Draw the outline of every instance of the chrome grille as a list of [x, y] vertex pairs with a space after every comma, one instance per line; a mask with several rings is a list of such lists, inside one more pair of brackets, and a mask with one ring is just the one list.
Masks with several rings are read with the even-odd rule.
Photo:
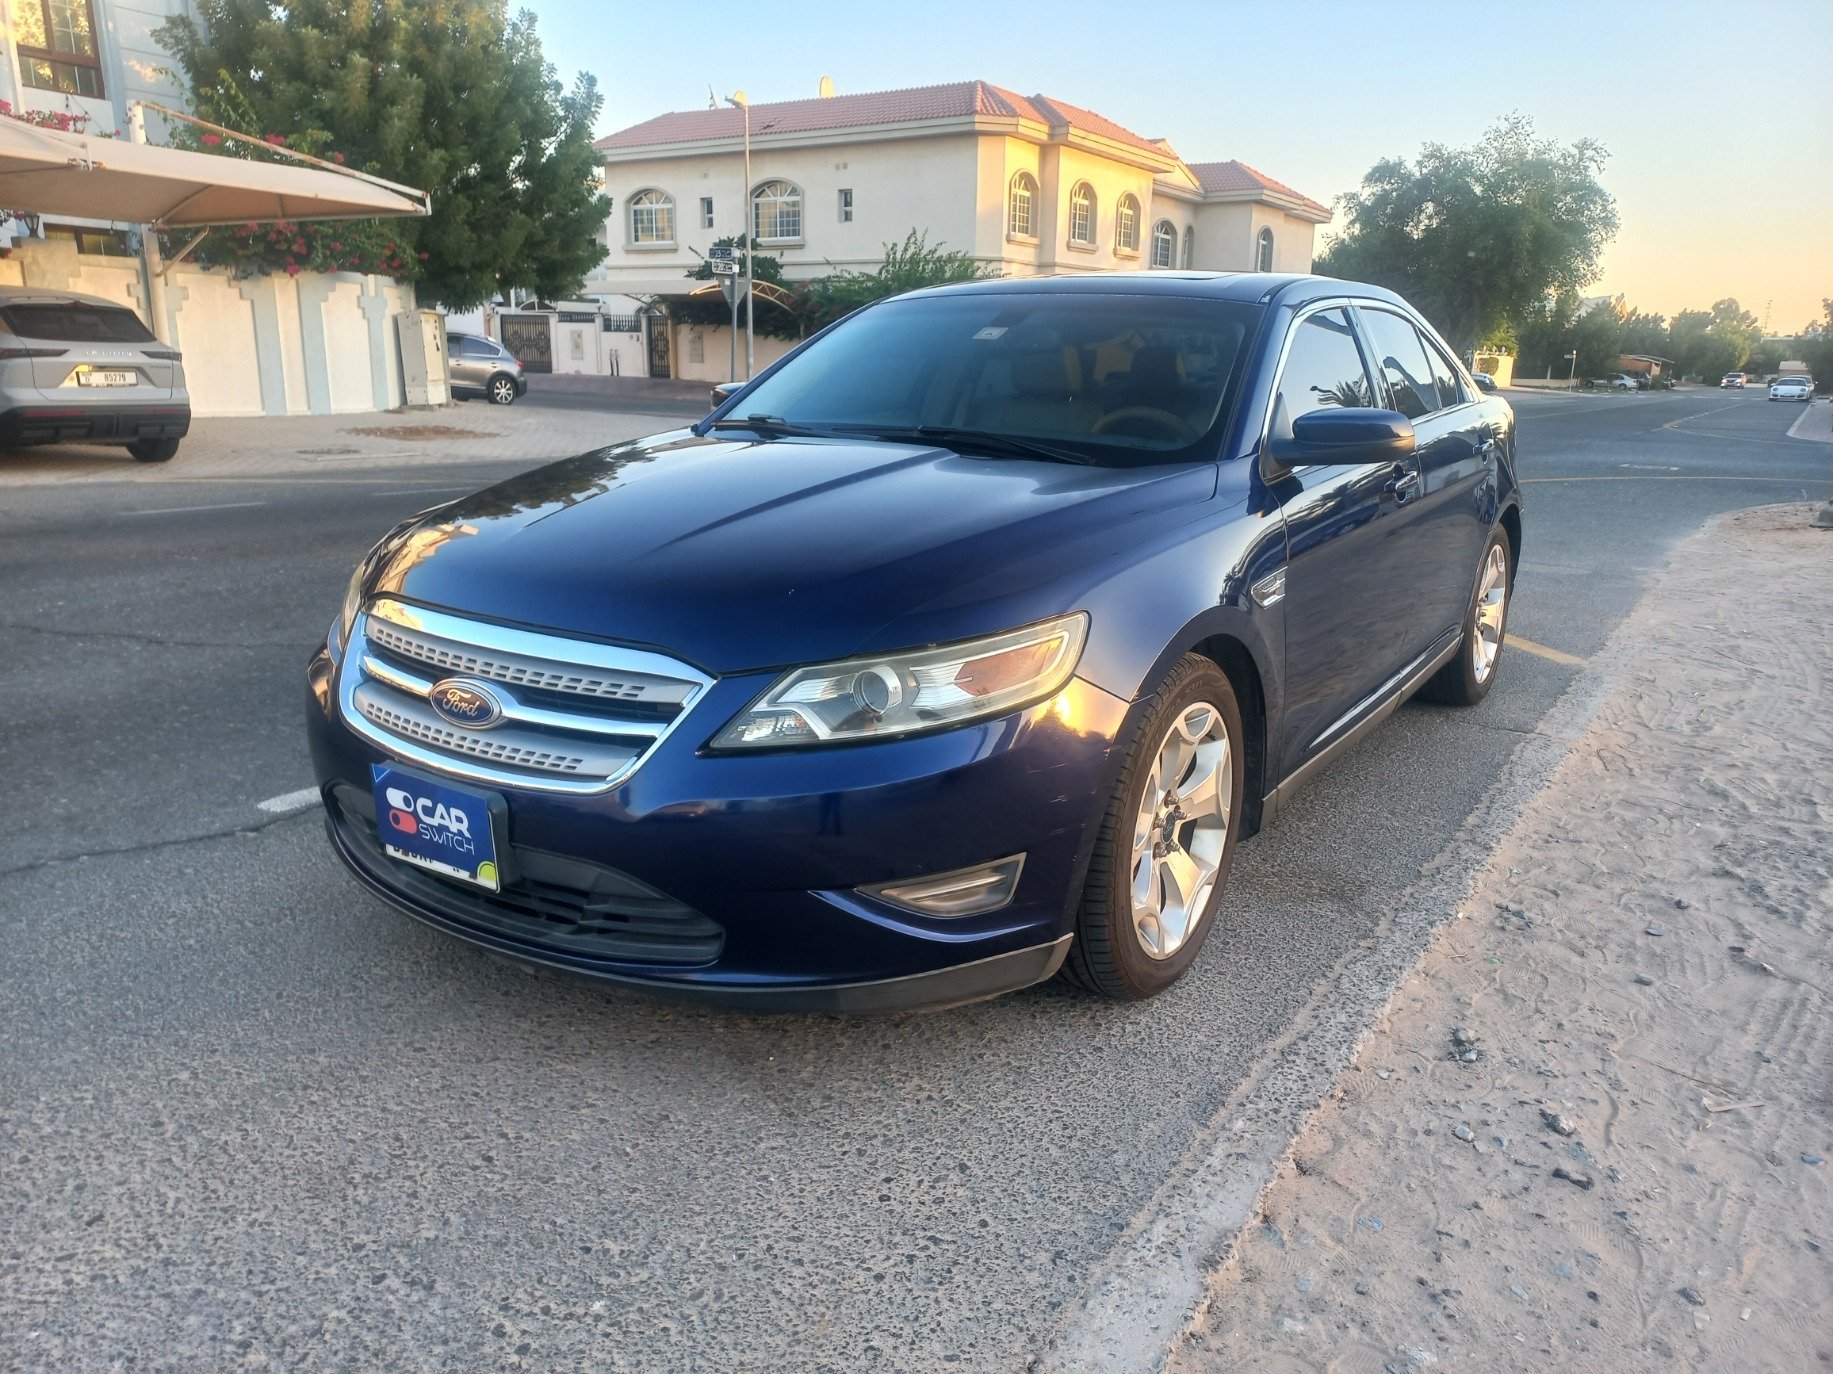
[[[350, 727], [408, 762], [495, 784], [548, 791], [591, 792], [606, 790], [629, 775], [677, 724], [711, 681], [688, 666], [657, 654], [482, 622], [382, 597], [357, 618], [342, 664], [339, 693], [343, 717]], [[502, 719], [486, 728], [460, 727], [436, 713], [428, 702], [433, 686], [447, 675], [489, 680], [503, 705]], [[521, 688], [529, 700], [520, 699], [510, 688]]]

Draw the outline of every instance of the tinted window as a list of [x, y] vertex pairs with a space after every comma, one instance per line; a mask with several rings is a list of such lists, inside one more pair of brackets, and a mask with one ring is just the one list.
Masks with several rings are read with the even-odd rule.
[[745, 409], [813, 427], [907, 428], [923, 425], [981, 430], [1053, 443], [1104, 462], [1125, 462], [1144, 451], [1155, 457], [1198, 457], [1201, 440], [1223, 422], [1232, 403], [1244, 342], [1258, 306], [1156, 295], [1028, 294], [987, 292], [894, 301], [858, 313], [816, 342], [747, 397]]
[[1411, 420], [1440, 409], [1437, 387], [1424, 345], [1410, 322], [1388, 311], [1364, 308], [1363, 314], [1374, 350], [1376, 365], [1386, 386], [1391, 407]]
[[1292, 420], [1309, 412], [1330, 407], [1369, 407], [1373, 399], [1363, 360], [1345, 312], [1337, 309], [1311, 314], [1294, 330], [1280, 380], [1276, 413], [1279, 437], [1289, 437]]
[[1429, 338], [1426, 342], [1440, 408], [1448, 408], [1461, 404], [1465, 399], [1463, 387], [1455, 367], [1438, 347]]
[[448, 339], [449, 352], [455, 356], [470, 358], [484, 358], [492, 356], [493, 351], [486, 341], [468, 336], [453, 336]]
[[0, 319], [11, 333], [22, 338], [70, 342], [143, 343], [154, 341], [154, 337], [134, 313], [124, 308], [81, 304], [38, 304], [19, 303], [0, 307]]

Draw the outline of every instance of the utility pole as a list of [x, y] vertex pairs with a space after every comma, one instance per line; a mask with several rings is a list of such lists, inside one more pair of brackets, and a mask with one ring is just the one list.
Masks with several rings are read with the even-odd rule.
[[749, 103], [744, 91], [740, 90], [727, 98], [727, 103], [740, 109], [743, 117], [743, 148], [744, 186], [741, 204], [745, 227], [743, 240], [745, 257], [746, 371], [744, 380], [750, 381], [754, 368], [754, 310], [753, 287], [754, 212], [752, 197]]

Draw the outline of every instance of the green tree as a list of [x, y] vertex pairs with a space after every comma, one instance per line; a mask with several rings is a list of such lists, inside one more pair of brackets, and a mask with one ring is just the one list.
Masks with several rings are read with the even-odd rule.
[[1823, 303], [1823, 313], [1821, 317], [1804, 328], [1798, 338], [1796, 348], [1791, 351], [1792, 358], [1806, 362], [1820, 392], [1833, 391], [1833, 299], [1825, 299]]
[[1742, 309], [1734, 298], [1724, 298], [1714, 303], [1710, 310], [1692, 310], [1679, 312], [1670, 324], [1669, 337], [1670, 355], [1678, 361], [1684, 374], [1711, 382], [1727, 372], [1742, 369], [1761, 338], [1761, 326], [1754, 315]]
[[1577, 350], [1577, 375], [1582, 378], [1612, 375], [1618, 371], [1617, 360], [1624, 350], [1625, 321], [1613, 302], [1606, 301], [1596, 305], [1577, 317], [1570, 329], [1569, 346]]
[[1361, 187], [1339, 201], [1346, 222], [1317, 265], [1323, 274], [1373, 282], [1399, 291], [1430, 317], [1456, 348], [1466, 349], [1503, 323], [1518, 319], [1560, 291], [1575, 291], [1596, 276], [1598, 256], [1619, 225], [1613, 199], [1597, 180], [1607, 155], [1592, 139], [1565, 146], [1535, 137], [1531, 121], [1516, 114], [1497, 123], [1469, 148], [1425, 144], [1415, 160], [1385, 159], [1365, 175]]
[[[462, 309], [518, 287], [551, 299], [572, 294], [603, 254], [594, 238], [611, 208], [598, 186], [590, 131], [603, 102], [592, 77], [582, 74], [565, 90], [542, 54], [532, 14], [509, 16], [504, 0], [290, 0], [283, 8], [266, 0], [197, 0], [192, 15], [176, 15], [157, 30], [158, 41], [175, 56], [199, 116], [275, 142], [333, 150], [351, 167], [431, 192], [431, 216], [397, 225], [403, 269], [417, 267], [423, 298]], [[314, 228], [311, 242], [330, 231]]]

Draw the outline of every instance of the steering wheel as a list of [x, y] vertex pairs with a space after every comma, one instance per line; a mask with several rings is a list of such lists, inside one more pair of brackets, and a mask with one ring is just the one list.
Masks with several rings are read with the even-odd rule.
[[[1095, 434], [1105, 434], [1113, 432], [1129, 421], [1141, 421], [1154, 428], [1162, 435], [1180, 444], [1193, 443], [1198, 435], [1194, 428], [1174, 413], [1157, 407], [1135, 405], [1121, 408], [1104, 415], [1093, 424], [1091, 432]], [[1156, 437], [1151, 434], [1139, 437]]]

